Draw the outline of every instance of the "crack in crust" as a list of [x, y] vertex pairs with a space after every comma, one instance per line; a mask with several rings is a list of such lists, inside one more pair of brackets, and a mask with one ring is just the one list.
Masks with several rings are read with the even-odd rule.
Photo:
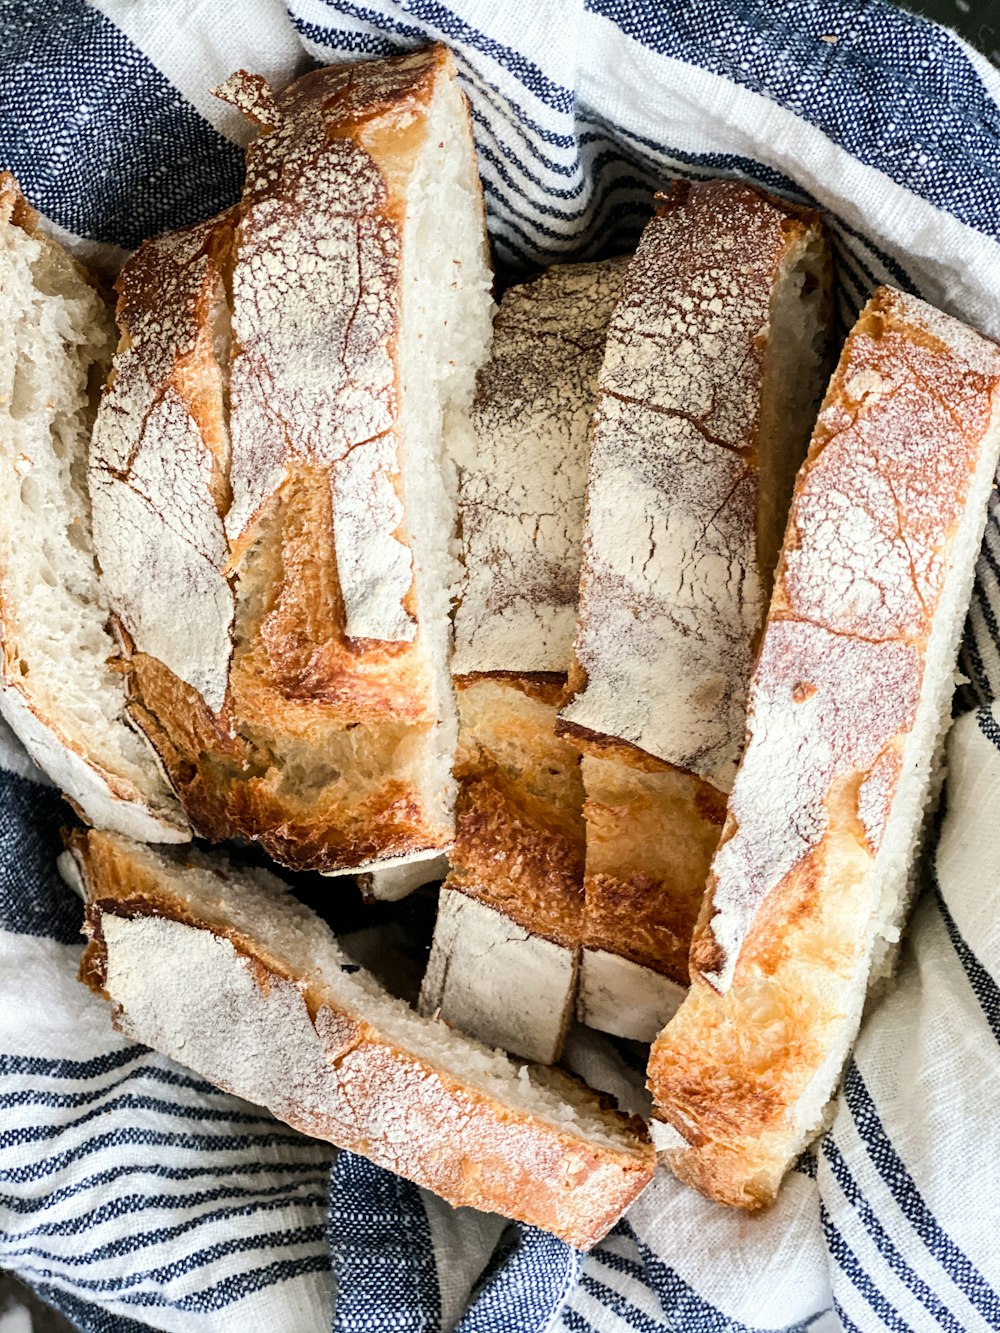
[[746, 690], [763, 614], [767, 570], [759, 567], [758, 437], [773, 294], [795, 247], [820, 238], [816, 218], [735, 182], [675, 186], [644, 233], [612, 321], [600, 379], [588, 484], [588, 512], [574, 657], [584, 682], [561, 712], [564, 720], [612, 735], [728, 791], [742, 742]]

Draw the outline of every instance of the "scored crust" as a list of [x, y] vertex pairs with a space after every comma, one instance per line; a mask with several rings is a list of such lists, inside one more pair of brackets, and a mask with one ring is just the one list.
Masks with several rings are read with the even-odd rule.
[[796, 491], [762, 646], [750, 691], [747, 742], [691, 954], [692, 993], [653, 1047], [648, 1072], [672, 1170], [711, 1197], [753, 1209], [771, 1201], [788, 1163], [817, 1130], [856, 1030], [869, 980], [883, 969], [901, 925], [923, 809], [935, 782], [935, 756], [949, 716], [955, 657], [1000, 441], [1000, 349], [914, 298], [882, 288], [853, 329], [826, 398]]
[[114, 613], [130, 638], [201, 694], [212, 712], [220, 712], [226, 699], [235, 601], [227, 574], [229, 548], [223, 526], [228, 500], [229, 432], [224, 410], [229, 332], [225, 285], [229, 273], [236, 212], [146, 242], [126, 264], [118, 280], [120, 344], [92, 438], [89, 478], [94, 517], [94, 535], [106, 588], [113, 590]]
[[[463, 264], [460, 285], [432, 278], [447, 293], [488, 286], [474, 149], [451, 57], [441, 46], [403, 57], [315, 71], [278, 94], [256, 76], [236, 75], [221, 90], [263, 127], [249, 150], [244, 200], [231, 214], [145, 246], [122, 273], [120, 311], [125, 336], [101, 419], [93, 477], [95, 494], [109, 493], [99, 554], [128, 650], [131, 713], [153, 743], [199, 834], [210, 839], [252, 837], [282, 864], [301, 869], [344, 870], [443, 850], [453, 836], [452, 783], [444, 762], [455, 726], [439, 623], [451, 572], [422, 564], [420, 523], [432, 525], [443, 550], [450, 520], [442, 475], [434, 503], [407, 501], [414, 527], [404, 513], [407, 461], [414, 448], [403, 420], [402, 337], [446, 340], [449, 309], [402, 318], [413, 284], [403, 282], [411, 188], [428, 153], [447, 152], [470, 215], [474, 263]], [[173, 558], [168, 589], [144, 582], [142, 557], [154, 571]], [[457, 402], [465, 370], [452, 360], [439, 371]], [[488, 292], [471, 320], [470, 344], [488, 329]], [[449, 129], [447, 146], [427, 139], [433, 114]], [[137, 487], [135, 469], [148, 453], [152, 483]], [[441, 464], [410, 461], [423, 477]], [[121, 456], [130, 470], [111, 475]]]
[[549, 1230], [584, 1249], [602, 1237], [651, 1178], [656, 1158], [641, 1121], [627, 1118], [570, 1076], [512, 1063], [408, 1010], [342, 954], [327, 927], [264, 872], [240, 872], [222, 857], [195, 853], [169, 858], [115, 836], [75, 833], [68, 841], [87, 888], [87, 944], [80, 979], [112, 1001], [116, 1026], [127, 1035], [181, 1060], [220, 1086], [267, 1108], [295, 1128], [364, 1155], [454, 1203], [498, 1212]]

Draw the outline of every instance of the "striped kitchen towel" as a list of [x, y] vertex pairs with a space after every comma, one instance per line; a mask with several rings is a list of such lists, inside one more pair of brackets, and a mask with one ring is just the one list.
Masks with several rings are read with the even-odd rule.
[[[946, 819], [924, 866], [925, 887], [900, 958], [898, 987], [866, 1020], [828, 1134], [794, 1169], [774, 1210], [753, 1219], [708, 1204], [662, 1172], [604, 1245], [585, 1257], [540, 1232], [446, 1206], [362, 1160], [310, 1141], [110, 1030], [107, 1009], [75, 983], [81, 907], [53, 872], [67, 810], [6, 734], [0, 739], [0, 1261], [85, 1330], [419, 1331], [656, 1330], [983, 1330], [1000, 1328], [1000, 928], [994, 906], [1000, 851], [1000, 562], [1000, 506], [984, 544], [965, 643], [966, 708], [951, 735]], [[208, 215], [234, 201], [240, 183], [243, 124], [207, 91], [241, 65], [282, 84], [314, 61], [354, 60], [442, 39], [452, 47], [472, 105], [496, 261], [510, 271], [627, 248], [650, 212], [651, 190], [670, 176], [738, 175], [826, 209], [836, 241], [844, 325], [877, 281], [909, 288], [1000, 338], [1000, 76], [952, 34], [877, 0], [295, 0], [245, 0], [239, 7], [173, 0], [0, 0], [0, 165], [16, 172], [28, 197], [81, 254], [110, 273], [145, 235]], [[607, 1087], [627, 1076], [609, 1045], [580, 1057]]]

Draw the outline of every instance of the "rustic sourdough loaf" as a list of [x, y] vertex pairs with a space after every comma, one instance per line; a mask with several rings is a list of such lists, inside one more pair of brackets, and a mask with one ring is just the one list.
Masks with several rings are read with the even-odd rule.
[[916, 299], [882, 288], [852, 330], [824, 403], [795, 495], [749, 700], [746, 744], [691, 953], [692, 991], [653, 1047], [648, 1070], [663, 1158], [680, 1177], [714, 1199], [752, 1209], [770, 1203], [789, 1164], [817, 1131], [856, 1033], [868, 986], [885, 973], [903, 920], [924, 808], [940, 777], [940, 745], [949, 720], [956, 657], [1000, 447], [1000, 348]]
[[94, 559], [86, 478], [87, 449], [99, 391], [113, 351], [113, 318], [94, 285], [64, 251], [37, 229], [37, 220], [9, 173], [0, 174], [0, 288], [4, 327], [0, 336], [0, 457], [5, 475], [0, 491], [0, 712], [35, 760], [60, 787], [85, 819], [151, 841], [182, 841], [189, 836], [187, 823], [147, 742], [127, 724], [124, 680], [113, 667], [118, 648], [106, 628], [108, 612]]
[[625, 260], [555, 267], [530, 283], [507, 290], [497, 315], [491, 357], [479, 374], [472, 418], [457, 424], [450, 441], [458, 468], [463, 570], [456, 613], [453, 667], [459, 703], [457, 831], [420, 1004], [426, 1014], [438, 1012], [457, 1028], [527, 1058], [550, 1062], [558, 1057], [575, 995], [581, 919], [584, 841], [583, 792], [576, 749], [555, 734], [556, 711], [563, 697], [575, 623], [589, 431], [608, 322], [619, 293]]
[[550, 1231], [584, 1248], [601, 1238], [651, 1178], [656, 1158], [642, 1122], [616, 1112], [582, 1083], [557, 1071], [517, 1063], [421, 1016], [386, 992], [341, 950], [329, 928], [267, 872], [239, 870], [219, 854], [168, 854], [107, 833], [72, 834], [69, 845], [86, 888], [88, 944], [80, 975], [111, 1001], [118, 1030], [181, 1061], [214, 1083], [269, 1109], [296, 1129], [356, 1151], [454, 1203], [502, 1213]]
[[587, 514], [571, 698], [560, 712], [559, 732], [581, 745], [587, 801], [586, 897], [578, 1015], [586, 1024], [623, 1036], [651, 1041], [684, 994], [689, 945], [743, 735], [745, 695], [795, 472], [804, 454], [822, 388], [830, 306], [830, 259], [816, 216], [735, 182], [675, 183], [643, 235], [611, 324], [601, 373], [587, 488]]
[[489, 337], [492, 307], [482, 200], [467, 107], [447, 51], [437, 46], [409, 56], [315, 71], [277, 95], [259, 77], [237, 74], [220, 91], [261, 125], [249, 150], [244, 198], [232, 214], [144, 246], [120, 280], [122, 341], [95, 431], [91, 476], [105, 585], [128, 646], [132, 713], [153, 742], [198, 832], [209, 839], [252, 837], [284, 865], [339, 872], [436, 856], [452, 840], [454, 787], [450, 769], [458, 723], [447, 661], [454, 508], [443, 421], [466, 410]]

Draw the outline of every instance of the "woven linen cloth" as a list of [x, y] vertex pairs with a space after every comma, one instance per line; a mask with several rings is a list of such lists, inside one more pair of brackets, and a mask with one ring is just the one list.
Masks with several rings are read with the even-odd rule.
[[[68, 809], [5, 732], [0, 749], [0, 1262], [83, 1329], [261, 1333], [594, 1330], [601, 1333], [796, 1329], [958, 1333], [1000, 1328], [1000, 927], [995, 907], [1000, 853], [1000, 587], [1000, 505], [991, 514], [966, 633], [964, 709], [950, 736], [946, 815], [923, 861], [923, 889], [900, 954], [897, 986], [867, 1017], [826, 1136], [797, 1163], [772, 1211], [750, 1218], [708, 1203], [662, 1172], [607, 1240], [586, 1257], [539, 1231], [446, 1205], [361, 1159], [310, 1140], [112, 1031], [107, 1007], [76, 983], [81, 907], [53, 869]], [[877, 283], [889, 280], [1000, 338], [1000, 77], [951, 33], [875, 0], [380, 0], [245, 0], [238, 6], [169, 0], [0, 0], [0, 158], [63, 239], [108, 274], [147, 235], [215, 213], [238, 197], [247, 127], [208, 90], [241, 66], [282, 84], [314, 63], [363, 59], [442, 39], [451, 47], [471, 103], [496, 264], [512, 272], [634, 245], [657, 185], [671, 177], [739, 176], [826, 210], [836, 247], [843, 327]], [[591, 1077], [610, 1088], [624, 1077], [608, 1044], [580, 1056]]]

